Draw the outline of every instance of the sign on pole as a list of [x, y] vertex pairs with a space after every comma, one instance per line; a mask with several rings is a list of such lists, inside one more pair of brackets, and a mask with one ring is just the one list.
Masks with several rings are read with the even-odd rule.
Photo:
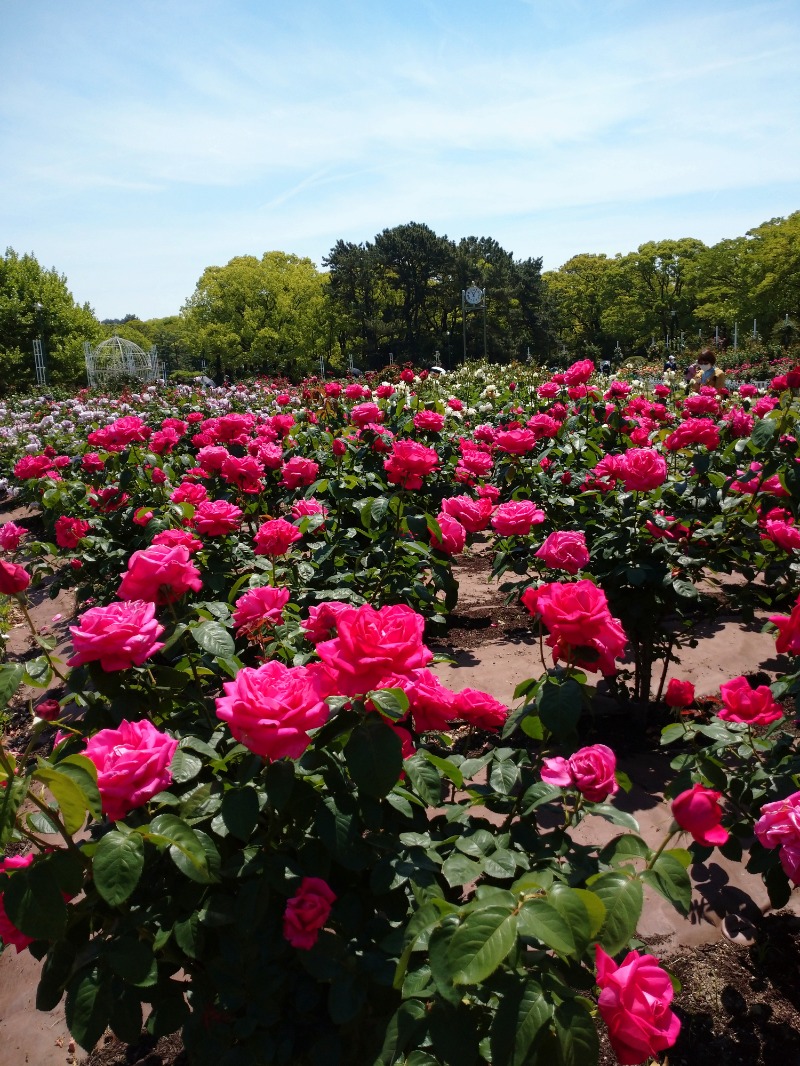
[[47, 384], [46, 377], [46, 369], [42, 342], [40, 338], [36, 338], [33, 342], [33, 350], [37, 385], [44, 386]]

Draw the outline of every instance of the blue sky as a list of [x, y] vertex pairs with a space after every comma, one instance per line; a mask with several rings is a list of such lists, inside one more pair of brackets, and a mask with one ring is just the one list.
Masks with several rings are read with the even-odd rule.
[[800, 209], [800, 80], [797, 61], [800, 14], [798, 1], [752, 2], [617, 0], [411, 0], [396, 4], [378, 0], [135, 0], [6, 0], [0, 13], [0, 241], [64, 273], [75, 297], [106, 318], [133, 312], [144, 318], [177, 313], [206, 266], [278, 248], [321, 262], [336, 240], [366, 241], [385, 228], [414, 220], [454, 239], [469, 235], [493, 237], [519, 258], [542, 255], [545, 269], [555, 269], [577, 252], [628, 253], [646, 240], [690, 236], [712, 243]]

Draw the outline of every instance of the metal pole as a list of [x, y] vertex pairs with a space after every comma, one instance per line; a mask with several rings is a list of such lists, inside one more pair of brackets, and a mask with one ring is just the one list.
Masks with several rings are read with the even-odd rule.
[[735, 321], [734, 326], [734, 339], [733, 344], [734, 350], [738, 350], [738, 323], [739, 322]]
[[465, 312], [465, 290], [462, 289], [462, 322], [463, 344], [463, 362], [466, 363], [467, 351], [466, 319]]
[[486, 290], [484, 287], [483, 292], [483, 329], [484, 351], [484, 360], [488, 361], [487, 336], [486, 305]]

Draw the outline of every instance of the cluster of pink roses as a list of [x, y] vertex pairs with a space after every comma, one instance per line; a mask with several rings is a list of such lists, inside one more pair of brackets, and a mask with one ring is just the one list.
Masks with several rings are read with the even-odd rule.
[[609, 675], [616, 672], [615, 660], [621, 657], [628, 640], [619, 621], [611, 615], [605, 595], [592, 581], [585, 579], [574, 583], [550, 583], [526, 590], [521, 597], [522, 602], [535, 618], [540, 618], [548, 632], [545, 642], [553, 651], [554, 662], [562, 661], [580, 668]]

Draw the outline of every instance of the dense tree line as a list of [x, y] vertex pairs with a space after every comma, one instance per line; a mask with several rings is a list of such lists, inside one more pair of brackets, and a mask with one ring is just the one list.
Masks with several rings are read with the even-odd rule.
[[[23, 387], [34, 382], [32, 346], [36, 336], [44, 339], [51, 382], [83, 383], [83, 344], [117, 333], [148, 349], [155, 345], [169, 372], [181, 369], [235, 377], [261, 373], [297, 377], [316, 371], [321, 355], [331, 369], [382, 367], [391, 360], [431, 363], [437, 352], [444, 365], [485, 355], [496, 361], [528, 358], [549, 363], [578, 354], [612, 358], [702, 342], [718, 333], [724, 341], [756, 331], [762, 339], [785, 343], [795, 339], [800, 316], [800, 211], [785, 218], [775, 218], [741, 236], [709, 246], [693, 238], [647, 242], [626, 255], [579, 254], [555, 271], [542, 272], [541, 258], [517, 259], [492, 238], [471, 236], [455, 241], [415, 221], [387, 229], [361, 244], [338, 240], [318, 270], [312, 260], [277, 251], [233, 258], [226, 266], [209, 266], [177, 315], [142, 321], [132, 314], [99, 323], [88, 305], [76, 305], [63, 275], [42, 268], [34, 257], [7, 250], [0, 262], [0, 354], [5, 372], [0, 388]], [[485, 299], [475, 306], [465, 305], [461, 293], [472, 285], [484, 291]]]

